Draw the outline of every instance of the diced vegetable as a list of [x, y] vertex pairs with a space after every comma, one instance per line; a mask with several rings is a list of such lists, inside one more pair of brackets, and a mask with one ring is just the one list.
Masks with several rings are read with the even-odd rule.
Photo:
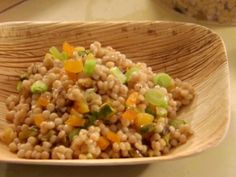
[[98, 113], [98, 117], [101, 119], [106, 119], [113, 115], [115, 112], [115, 110], [107, 103], [106, 103], [102, 105]]
[[156, 109], [156, 113], [158, 117], [166, 117], [168, 112], [167, 111], [166, 109], [161, 107], [157, 107]]
[[168, 96], [163, 93], [164, 92], [160, 89], [158, 88], [155, 88], [147, 90], [144, 96], [146, 101], [153, 105], [160, 107], [167, 108], [168, 106]]
[[34, 127], [28, 127], [24, 129], [23, 129], [19, 134], [18, 136], [20, 140], [24, 140], [31, 136], [36, 136], [38, 133], [38, 129], [37, 129]]
[[15, 136], [14, 133], [13, 129], [9, 127], [5, 128], [0, 134], [0, 140], [4, 143], [8, 145], [8, 144], [12, 142]]
[[159, 73], [155, 75], [153, 79], [154, 83], [157, 85], [159, 85], [163, 87], [168, 88], [172, 86], [173, 86], [174, 83], [173, 80], [168, 74], [164, 73]]
[[90, 114], [85, 114], [84, 116], [86, 120], [86, 124], [85, 127], [90, 127], [88, 126], [94, 125], [94, 124], [97, 119], [97, 111], [96, 113], [94, 112]]
[[22, 89], [22, 81], [19, 81], [17, 84], [16, 89], [19, 93]]
[[178, 128], [182, 125], [186, 124], [186, 121], [182, 119], [174, 119], [170, 120], [169, 124], [174, 127], [177, 128]]
[[89, 112], [89, 108], [88, 105], [85, 100], [78, 100], [80, 101], [76, 101], [74, 104], [73, 108], [78, 112], [82, 114]]
[[164, 139], [167, 145], [169, 145], [170, 139], [170, 135], [172, 134], [168, 133], [165, 135], [164, 135], [163, 139]]
[[43, 114], [35, 114], [34, 116], [33, 114], [33, 119], [36, 126], [39, 127], [40, 127], [41, 124], [44, 120], [43, 116], [41, 115]]
[[78, 73], [83, 71], [83, 64], [82, 59], [72, 60], [72, 59], [70, 60], [66, 60], [64, 63], [64, 67], [65, 71], [72, 73]]
[[62, 61], [67, 59], [68, 57], [68, 55], [64, 52], [61, 53], [57, 48], [53, 46], [53, 47], [50, 48], [49, 51], [52, 55], [54, 59], [57, 59]]
[[138, 92], [135, 92], [131, 93], [128, 97], [126, 101], [126, 105], [129, 106], [134, 106], [132, 107], [136, 106], [138, 99], [139, 93]]
[[85, 51], [85, 48], [83, 47], [75, 47], [75, 51], [79, 52], [84, 51]]
[[65, 123], [67, 125], [74, 127], [83, 127], [85, 124], [86, 120], [81, 117], [78, 116], [73, 114], [72, 116], [71, 114]]
[[152, 123], [154, 119], [154, 116], [150, 114], [146, 113], [138, 113], [137, 116], [137, 118], [135, 122], [136, 126], [140, 128], [141, 127]]
[[145, 110], [145, 112], [154, 116], [156, 116], [156, 107], [153, 105], [149, 104]]
[[134, 122], [134, 121], [137, 117], [137, 112], [133, 110], [129, 109], [130, 110], [126, 110], [122, 115], [122, 119], [126, 119], [130, 121], [130, 122]]
[[97, 145], [102, 149], [100, 150], [105, 150], [110, 144], [110, 143], [105, 137], [101, 136], [100, 136], [97, 142]]
[[110, 69], [111, 73], [115, 76], [116, 76], [116, 77], [121, 83], [125, 83], [126, 81], [126, 76], [122, 73], [118, 67], [114, 67]]
[[44, 107], [47, 107], [48, 103], [49, 105], [50, 99], [48, 96], [41, 95], [38, 99], [37, 101], [37, 105]]
[[35, 94], [43, 93], [44, 92], [48, 90], [48, 86], [42, 81], [38, 80], [39, 81], [34, 82], [31, 86], [30, 88], [32, 93]]
[[88, 59], [85, 61], [84, 70], [85, 74], [89, 75], [89, 76], [93, 74], [95, 70], [96, 62], [96, 60], [94, 59]]
[[115, 142], [119, 143], [120, 141], [120, 137], [115, 133], [111, 131], [108, 131], [106, 135], [106, 138], [112, 142]]
[[67, 71], [66, 74], [67, 74], [69, 79], [73, 81], [77, 81], [78, 79], [78, 73], [72, 73]]
[[74, 137], [79, 134], [79, 133], [81, 129], [79, 128], [74, 128], [69, 134], [68, 136], [70, 141], [72, 142]]
[[63, 51], [70, 57], [74, 56], [73, 55], [74, 49], [74, 47], [67, 42], [64, 42], [63, 45]]
[[141, 134], [145, 134], [153, 132], [155, 128], [153, 123], [149, 124], [148, 124], [141, 126], [139, 130]]
[[133, 67], [128, 70], [127, 71], [125, 74], [125, 75], [127, 79], [128, 82], [131, 78], [133, 73], [138, 72], [139, 72], [140, 69], [137, 67]]
[[133, 150], [135, 149], [131, 149], [129, 153], [130, 153], [131, 157], [138, 158], [143, 157], [142, 153], [138, 150], [137, 149]]
[[89, 52], [88, 50], [87, 53], [86, 60], [95, 59], [95, 58], [94, 54]]

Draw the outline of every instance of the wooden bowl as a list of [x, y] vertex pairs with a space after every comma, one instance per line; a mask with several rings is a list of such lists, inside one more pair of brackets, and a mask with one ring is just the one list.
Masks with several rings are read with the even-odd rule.
[[83, 22], [17, 22], [13, 23], [4, 23], [0, 24], [0, 112], [0, 129], [5, 126], [4, 116], [6, 109], [4, 101], [9, 94], [16, 93], [16, 87], [17, 77], [20, 71], [26, 68], [31, 62], [41, 61], [46, 51], [52, 46], [56, 46], [60, 47], [64, 40], [73, 44], [82, 45], [88, 47], [90, 43], [96, 40], [100, 41], [104, 45], [109, 45], [127, 55], [131, 60], [145, 62], [156, 71], [164, 71], [172, 75], [192, 83], [196, 91], [196, 97], [192, 104], [184, 109], [179, 115], [189, 121], [195, 133], [193, 137], [185, 144], [175, 149], [168, 155], [159, 157], [139, 158], [115, 159], [85, 160], [27, 160], [17, 158], [15, 154], [9, 152], [5, 145], [0, 144], [0, 161], [12, 163], [39, 164], [74, 165], [116, 165], [149, 163], [157, 161], [169, 160], [192, 155], [203, 151], [220, 143], [227, 131], [229, 123], [229, 75], [228, 64], [224, 45], [220, 37], [209, 29], [198, 25], [172, 22]]

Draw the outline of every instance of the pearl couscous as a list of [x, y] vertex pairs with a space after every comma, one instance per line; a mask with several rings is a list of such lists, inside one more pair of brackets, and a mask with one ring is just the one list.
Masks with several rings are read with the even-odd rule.
[[1, 141], [8, 145], [10, 151], [17, 154], [18, 158], [35, 159], [96, 159], [146, 157], [159, 156], [167, 154], [174, 148], [186, 142], [193, 133], [188, 123], [184, 120], [177, 118], [177, 112], [183, 107], [190, 104], [194, 97], [194, 90], [191, 85], [178, 79], [174, 79], [165, 73], [155, 73], [144, 63], [134, 63], [123, 54], [110, 47], [102, 47], [99, 42], [93, 42], [88, 50], [82, 47], [75, 47], [65, 42], [61, 53], [56, 47], [52, 47], [41, 62], [32, 64], [25, 72], [20, 75], [20, 80], [17, 85], [18, 94], [9, 96], [6, 100], [6, 106], [8, 110], [6, 114], [6, 119], [9, 125], [0, 135]]

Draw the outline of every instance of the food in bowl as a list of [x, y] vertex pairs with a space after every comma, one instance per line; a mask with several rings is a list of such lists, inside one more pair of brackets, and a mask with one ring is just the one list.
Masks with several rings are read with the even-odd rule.
[[177, 112], [183, 107], [190, 104], [194, 97], [194, 89], [190, 84], [179, 79], [174, 79], [165, 72], [154, 73], [145, 63], [134, 63], [123, 54], [110, 47], [102, 47], [99, 42], [93, 42], [88, 50], [83, 47], [75, 47], [64, 41], [62, 53], [55, 47], [51, 47], [42, 62], [32, 64], [20, 76], [20, 80], [17, 85], [18, 94], [9, 96], [6, 100], [7, 111], [6, 118], [10, 125], [0, 134], [1, 141], [8, 145], [10, 151], [16, 153], [19, 158], [34, 159], [99, 159], [145, 157], [160, 156], [170, 153], [172, 149], [187, 142], [193, 133], [189, 123], [177, 117]]

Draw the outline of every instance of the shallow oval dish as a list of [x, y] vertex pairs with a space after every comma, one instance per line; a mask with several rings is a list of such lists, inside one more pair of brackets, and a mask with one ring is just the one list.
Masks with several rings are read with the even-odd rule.
[[11, 153], [5, 145], [0, 144], [0, 162], [32, 164], [67, 165], [113, 165], [140, 164], [173, 159], [190, 156], [203, 151], [220, 143], [224, 137], [228, 128], [229, 122], [229, 75], [228, 64], [224, 45], [220, 37], [207, 28], [192, 24], [169, 22], [60, 22], [13, 22], [13, 23], [0, 23], [0, 130], [6, 125], [5, 116], [6, 109], [4, 101], [9, 94], [16, 93], [16, 87], [17, 77], [21, 71], [33, 62], [41, 61], [46, 51], [52, 46], [59, 46], [65, 41], [86, 47], [95, 40], [99, 41], [104, 45], [109, 45], [127, 55], [127, 57], [135, 61], [141, 61], [152, 67], [154, 71], [164, 71], [175, 77], [188, 81], [194, 86], [196, 93], [196, 97], [191, 105], [183, 109], [179, 116], [189, 121], [195, 133], [186, 144], [182, 145], [166, 156], [156, 157], [117, 159], [81, 160], [29, 160], [17, 158], [15, 154]]

